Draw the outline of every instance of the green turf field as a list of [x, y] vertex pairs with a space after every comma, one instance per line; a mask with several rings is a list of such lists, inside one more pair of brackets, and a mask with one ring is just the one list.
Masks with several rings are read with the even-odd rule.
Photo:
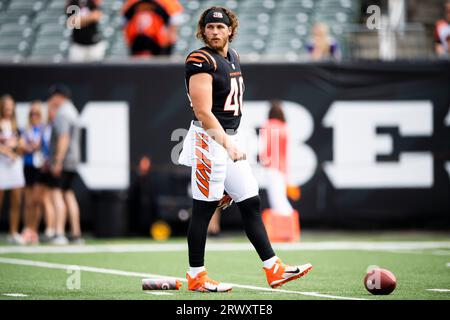
[[[142, 291], [140, 279], [152, 275], [184, 278], [187, 265], [187, 255], [184, 239], [175, 239], [165, 242], [156, 242], [145, 239], [88, 240], [86, 245], [61, 247], [50, 246], [22, 247], [7, 246], [1, 236], [0, 249], [0, 299], [191, 299], [195, 300], [214, 299], [344, 299], [348, 298], [367, 299], [450, 299], [450, 236], [442, 233], [306, 233], [302, 234], [302, 241], [298, 244], [276, 247], [277, 254], [288, 264], [312, 262], [314, 268], [308, 275], [274, 290], [268, 287], [258, 258], [255, 252], [248, 247], [246, 239], [240, 236], [208, 241], [209, 249], [206, 256], [206, 265], [212, 278], [236, 285], [231, 293], [211, 294], [188, 292], [186, 282], [179, 291]], [[362, 280], [369, 265], [376, 265], [391, 270], [397, 277], [397, 288], [390, 296], [373, 296], [365, 290]], [[71, 271], [70, 266], [79, 266], [75, 271]], [[441, 291], [431, 291], [427, 289], [441, 289]]]

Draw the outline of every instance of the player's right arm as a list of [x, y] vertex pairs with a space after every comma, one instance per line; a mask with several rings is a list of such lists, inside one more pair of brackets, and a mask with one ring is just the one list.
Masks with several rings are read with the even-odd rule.
[[194, 113], [196, 117], [202, 124], [203, 129], [208, 132], [211, 137], [226, 149], [232, 161], [245, 160], [246, 156], [243, 152], [239, 151], [236, 146], [232, 143], [219, 122], [212, 112], [212, 98], [213, 94], [212, 89], [212, 85], [213, 79], [211, 74], [207, 73], [198, 73], [191, 76], [189, 80], [189, 93]]

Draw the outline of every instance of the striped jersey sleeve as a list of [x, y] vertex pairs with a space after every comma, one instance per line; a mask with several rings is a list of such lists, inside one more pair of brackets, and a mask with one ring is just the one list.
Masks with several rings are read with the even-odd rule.
[[203, 50], [195, 50], [188, 55], [185, 62], [185, 67], [186, 77], [188, 78], [193, 75], [199, 73], [206, 73], [213, 74], [216, 69], [217, 68], [213, 57], [207, 52]]

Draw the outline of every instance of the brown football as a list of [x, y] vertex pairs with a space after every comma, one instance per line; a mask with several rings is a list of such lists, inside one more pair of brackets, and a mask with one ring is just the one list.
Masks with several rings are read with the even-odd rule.
[[369, 271], [366, 275], [364, 279], [364, 284], [366, 289], [371, 293], [375, 295], [387, 295], [393, 292], [396, 287], [396, 282], [397, 284], [396, 278], [393, 273], [388, 270], [380, 268], [376, 268]]

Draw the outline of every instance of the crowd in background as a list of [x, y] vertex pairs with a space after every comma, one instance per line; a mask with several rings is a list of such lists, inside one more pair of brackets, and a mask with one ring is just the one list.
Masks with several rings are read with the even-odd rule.
[[[130, 56], [144, 58], [159, 56], [167, 56], [171, 55], [177, 40], [178, 29], [183, 20], [183, 6], [176, 0], [126, 0], [121, 11], [124, 22], [124, 35]], [[72, 34], [72, 44], [69, 51], [69, 60], [73, 62], [88, 61], [100, 61], [105, 57], [106, 43], [102, 40], [99, 25], [103, 15], [101, 7], [103, 0], [68, 0], [67, 7], [77, 5], [80, 9], [78, 16], [70, 10], [69, 19], [75, 19], [68, 24], [74, 26], [78, 20], [79, 28], [74, 28]], [[341, 57], [339, 45], [336, 40], [331, 37], [328, 25], [324, 23], [317, 23], [312, 30], [310, 40], [305, 48], [313, 61], [332, 59], [338, 61]]]
[[[5, 203], [5, 191], [9, 190], [9, 227], [8, 242], [14, 244], [31, 244], [40, 242], [49, 242], [57, 244], [82, 243], [78, 203], [72, 190], [72, 186], [79, 158], [79, 136], [77, 111], [70, 100], [70, 90], [62, 85], [51, 86], [47, 102], [33, 101], [29, 109], [28, 124], [25, 128], [18, 128], [15, 113], [15, 103], [12, 96], [6, 94], [0, 98], [0, 212]], [[125, 0], [121, 11], [124, 21], [124, 35], [131, 56], [140, 57], [150, 57], [171, 54], [177, 39], [178, 28], [182, 21], [183, 8], [177, 0]], [[69, 61], [98, 61], [104, 58], [107, 44], [102, 40], [99, 24], [102, 17], [102, 0], [67, 0], [67, 6], [75, 5], [81, 8], [78, 15], [68, 15], [72, 19], [77, 18], [81, 28], [73, 29], [71, 46], [69, 52]], [[329, 26], [325, 23], [316, 23], [312, 28], [310, 37], [305, 47], [312, 61], [329, 60], [341, 60], [340, 44], [330, 35]], [[450, 0], [444, 2], [443, 18], [435, 23], [435, 53], [441, 57], [450, 57]], [[220, 233], [220, 210], [218, 210], [208, 232], [212, 235]], [[42, 219], [45, 224], [45, 232], [40, 238], [37, 233]], [[67, 217], [71, 227], [70, 237], [66, 237], [65, 229]], [[23, 217], [22, 230], [20, 230], [22, 215]], [[47, 106], [45, 116], [43, 105]]]
[[[124, 22], [124, 36], [131, 56], [138, 57], [150, 57], [171, 54], [177, 39], [178, 26], [181, 25], [183, 8], [177, 0], [128, 0], [123, 3], [122, 14]], [[68, 18], [73, 20], [69, 23], [72, 27], [78, 24], [79, 28], [74, 28], [72, 34], [72, 44], [69, 51], [69, 60], [74, 62], [87, 61], [99, 61], [104, 58], [106, 49], [106, 43], [102, 40], [99, 28], [100, 21], [103, 15], [102, 8], [102, 4], [103, 0], [69, 0], [66, 6], [78, 6], [80, 9], [78, 14], [69, 10]]]
[[[178, 29], [183, 21], [183, 8], [178, 0], [125, 0], [121, 12], [123, 20], [124, 37], [131, 57], [141, 57], [167, 56], [172, 54], [177, 38]], [[69, 52], [69, 61], [101, 61], [105, 56], [106, 42], [102, 40], [99, 25], [103, 15], [102, 10], [102, 0], [69, 0], [67, 6], [75, 5], [81, 8], [79, 15], [69, 14], [70, 19], [79, 18], [80, 28], [73, 29], [72, 42]], [[311, 61], [332, 60], [340, 60], [342, 56], [339, 43], [329, 34], [329, 25], [325, 22], [319, 22], [313, 25], [309, 39], [305, 46], [306, 51]], [[435, 52], [438, 57], [450, 57], [450, 0], [444, 0], [444, 17], [435, 23]]]
[[[37, 100], [32, 102], [28, 113], [28, 124], [23, 128], [19, 128], [17, 122], [15, 101], [11, 95], [3, 95], [0, 99], [0, 213], [6, 201], [5, 196], [9, 190], [9, 230], [7, 238], [8, 243], [17, 245], [36, 244], [43, 242], [62, 245], [70, 243], [82, 244], [83, 240], [81, 236], [79, 206], [72, 187], [80, 157], [79, 142], [79, 126], [78, 113], [70, 99], [71, 95], [70, 89], [61, 84], [55, 84], [49, 88], [46, 104], [47, 108], [46, 122], [42, 102]], [[39, 228], [43, 216], [45, 225], [45, 233], [39, 238]], [[70, 235], [66, 237], [65, 231], [67, 217], [70, 224]], [[22, 231], [20, 229], [23, 216]]]

